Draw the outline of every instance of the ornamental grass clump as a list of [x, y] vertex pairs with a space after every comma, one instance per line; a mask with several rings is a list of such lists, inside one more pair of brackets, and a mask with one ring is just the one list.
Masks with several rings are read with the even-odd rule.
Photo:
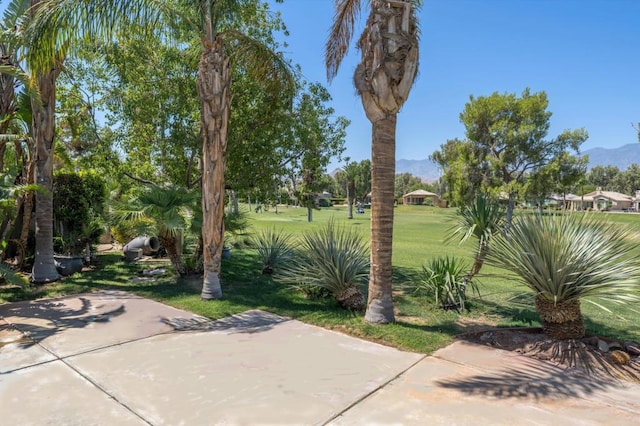
[[263, 265], [262, 270], [262, 274], [272, 274], [276, 265], [281, 264], [290, 260], [293, 252], [291, 241], [294, 235], [272, 228], [264, 231], [252, 238], [252, 243], [259, 255]]
[[445, 310], [454, 309], [459, 311], [465, 309], [465, 303], [467, 299], [466, 292], [468, 288], [476, 292], [478, 291], [474, 281], [467, 280], [467, 264], [458, 258], [446, 256], [432, 259], [425, 265], [423, 265], [420, 281], [414, 285], [414, 291], [419, 294], [422, 293], [434, 300], [438, 306]]
[[342, 307], [355, 311], [362, 311], [365, 305], [363, 296], [358, 288], [358, 284], [365, 282], [369, 272], [369, 257], [367, 244], [363, 238], [356, 230], [336, 225], [332, 220], [325, 226], [315, 231], [308, 232], [303, 235], [295, 255], [280, 269], [275, 278], [294, 287], [314, 287], [328, 290]]
[[640, 302], [640, 263], [629, 254], [634, 244], [632, 231], [622, 226], [615, 226], [588, 215], [574, 213], [555, 216], [527, 215], [515, 220], [507, 234], [494, 237], [487, 258], [488, 263], [511, 272], [522, 283], [534, 292], [536, 310], [541, 320], [543, 331], [554, 339], [576, 339], [585, 336], [585, 327], [579, 304], [584, 299], [608, 311], [606, 307], [596, 301], [601, 300], [619, 304]]

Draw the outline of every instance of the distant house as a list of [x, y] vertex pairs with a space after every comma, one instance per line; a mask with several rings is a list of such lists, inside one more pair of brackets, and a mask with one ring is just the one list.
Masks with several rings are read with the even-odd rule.
[[634, 197], [624, 194], [612, 191], [604, 191], [599, 188], [597, 190], [582, 196], [576, 196], [570, 199], [571, 207], [572, 210], [592, 209], [598, 211], [626, 211], [636, 209], [639, 201]]
[[[425, 190], [419, 189], [403, 195], [403, 203], [406, 205], [424, 205], [426, 204], [439, 205], [439, 196], [436, 194]], [[427, 200], [432, 201], [428, 204]]]

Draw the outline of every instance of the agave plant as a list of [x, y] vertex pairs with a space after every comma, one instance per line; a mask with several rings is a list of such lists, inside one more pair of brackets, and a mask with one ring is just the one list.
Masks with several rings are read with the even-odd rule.
[[325, 227], [304, 234], [301, 241], [300, 246], [291, 260], [282, 266], [282, 270], [276, 275], [276, 279], [294, 286], [303, 285], [327, 289], [342, 307], [355, 311], [362, 311], [364, 307], [364, 298], [357, 285], [367, 279], [369, 270], [369, 258], [367, 244], [360, 234], [353, 229], [335, 225], [331, 220]]
[[274, 228], [270, 228], [253, 237], [252, 244], [256, 249], [263, 263], [262, 274], [272, 274], [275, 266], [278, 264], [288, 261], [291, 257], [293, 250], [291, 243], [293, 235], [282, 231], [278, 231]]
[[421, 279], [414, 287], [415, 293], [425, 293], [428, 297], [433, 297], [436, 303], [445, 310], [450, 309], [465, 310], [466, 292], [468, 288], [478, 293], [478, 289], [474, 281], [467, 281], [466, 274], [467, 264], [455, 257], [445, 256], [432, 259], [425, 265], [423, 265]]
[[502, 231], [505, 220], [505, 209], [501, 206], [497, 200], [492, 198], [487, 195], [478, 193], [474, 202], [459, 209], [458, 212], [458, 225], [452, 229], [452, 237], [460, 235], [461, 243], [466, 241], [471, 237], [477, 239], [478, 244], [473, 264], [465, 279], [470, 282], [475, 275], [480, 271], [489, 248], [489, 244], [491, 237]]
[[622, 226], [612, 226], [589, 215], [565, 214], [559, 216], [532, 215], [521, 217], [512, 224], [508, 235], [498, 235], [493, 241], [487, 257], [488, 263], [511, 272], [522, 283], [534, 292], [536, 310], [540, 318], [544, 332], [551, 337], [558, 339], [582, 338], [586, 332], [580, 306], [582, 298], [608, 311], [596, 299], [622, 304], [640, 301], [640, 262], [628, 255], [633, 246], [631, 230]]

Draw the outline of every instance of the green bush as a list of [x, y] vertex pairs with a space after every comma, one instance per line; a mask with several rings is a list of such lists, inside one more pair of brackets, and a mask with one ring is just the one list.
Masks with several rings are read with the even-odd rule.
[[479, 294], [477, 286], [475, 282], [471, 280], [467, 280], [466, 270], [468, 266], [461, 260], [455, 257], [438, 257], [433, 259], [423, 266], [420, 281], [413, 286], [416, 293], [421, 293], [433, 299], [436, 304], [445, 310], [449, 309], [464, 310], [467, 297], [467, 291], [470, 289], [474, 292]]
[[511, 226], [508, 235], [495, 236], [487, 257], [488, 263], [507, 270], [534, 293], [536, 309], [547, 334], [558, 339], [580, 338], [586, 334], [579, 302], [584, 298], [597, 306], [605, 308], [593, 298], [620, 304], [640, 302], [640, 261], [628, 255], [633, 249], [638, 237], [624, 226], [614, 226], [589, 214], [574, 213], [559, 215], [526, 215], [518, 218]]
[[293, 255], [289, 261], [282, 265], [282, 270], [276, 275], [276, 279], [303, 290], [313, 287], [328, 290], [342, 307], [355, 311], [360, 311], [364, 309], [364, 299], [357, 286], [368, 278], [369, 264], [368, 245], [361, 235], [353, 229], [335, 225], [331, 220], [325, 227], [304, 234], [299, 248]]
[[272, 274], [274, 269], [277, 265], [287, 261], [291, 258], [293, 250], [291, 246], [292, 234], [278, 231], [274, 228], [270, 228], [255, 236], [252, 240], [252, 244], [255, 248], [262, 261], [262, 274]]

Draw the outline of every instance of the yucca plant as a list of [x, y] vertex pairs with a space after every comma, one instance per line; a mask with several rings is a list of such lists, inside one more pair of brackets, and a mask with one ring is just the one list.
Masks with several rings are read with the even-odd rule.
[[291, 258], [293, 251], [291, 244], [293, 236], [291, 233], [286, 233], [281, 230], [277, 230], [274, 228], [270, 228], [253, 237], [252, 244], [256, 249], [263, 263], [262, 274], [272, 274], [275, 266], [287, 261]]
[[605, 307], [595, 301], [599, 299], [621, 304], [640, 301], [640, 263], [628, 254], [633, 247], [632, 232], [623, 226], [613, 226], [592, 216], [573, 213], [554, 216], [529, 215], [518, 218], [511, 226], [508, 235], [500, 235], [493, 239], [487, 258], [488, 263], [511, 272], [522, 283], [535, 293], [535, 307], [541, 321], [544, 332], [551, 337], [558, 339], [582, 338], [586, 332], [580, 306], [582, 298], [608, 311]]
[[501, 206], [497, 200], [485, 194], [478, 193], [473, 203], [464, 206], [457, 211], [458, 221], [457, 226], [452, 227], [452, 237], [460, 236], [461, 243], [467, 241], [470, 237], [474, 237], [477, 241], [477, 249], [474, 258], [474, 262], [465, 279], [470, 282], [476, 274], [480, 271], [489, 248], [489, 243], [492, 237], [502, 231], [505, 221], [505, 208]]
[[364, 297], [356, 285], [367, 280], [369, 269], [369, 257], [367, 244], [361, 235], [354, 229], [336, 225], [332, 220], [325, 227], [306, 233], [302, 236], [299, 248], [289, 262], [282, 265], [282, 269], [276, 276], [276, 280], [296, 286], [303, 285], [327, 289], [342, 307], [355, 311], [362, 311], [364, 307]]
[[478, 292], [475, 282], [466, 280], [466, 272], [468, 265], [459, 258], [446, 256], [432, 259], [422, 267], [421, 279], [414, 286], [415, 293], [423, 293], [434, 299], [437, 305], [446, 310], [448, 309], [465, 310], [466, 290], [468, 289]]

